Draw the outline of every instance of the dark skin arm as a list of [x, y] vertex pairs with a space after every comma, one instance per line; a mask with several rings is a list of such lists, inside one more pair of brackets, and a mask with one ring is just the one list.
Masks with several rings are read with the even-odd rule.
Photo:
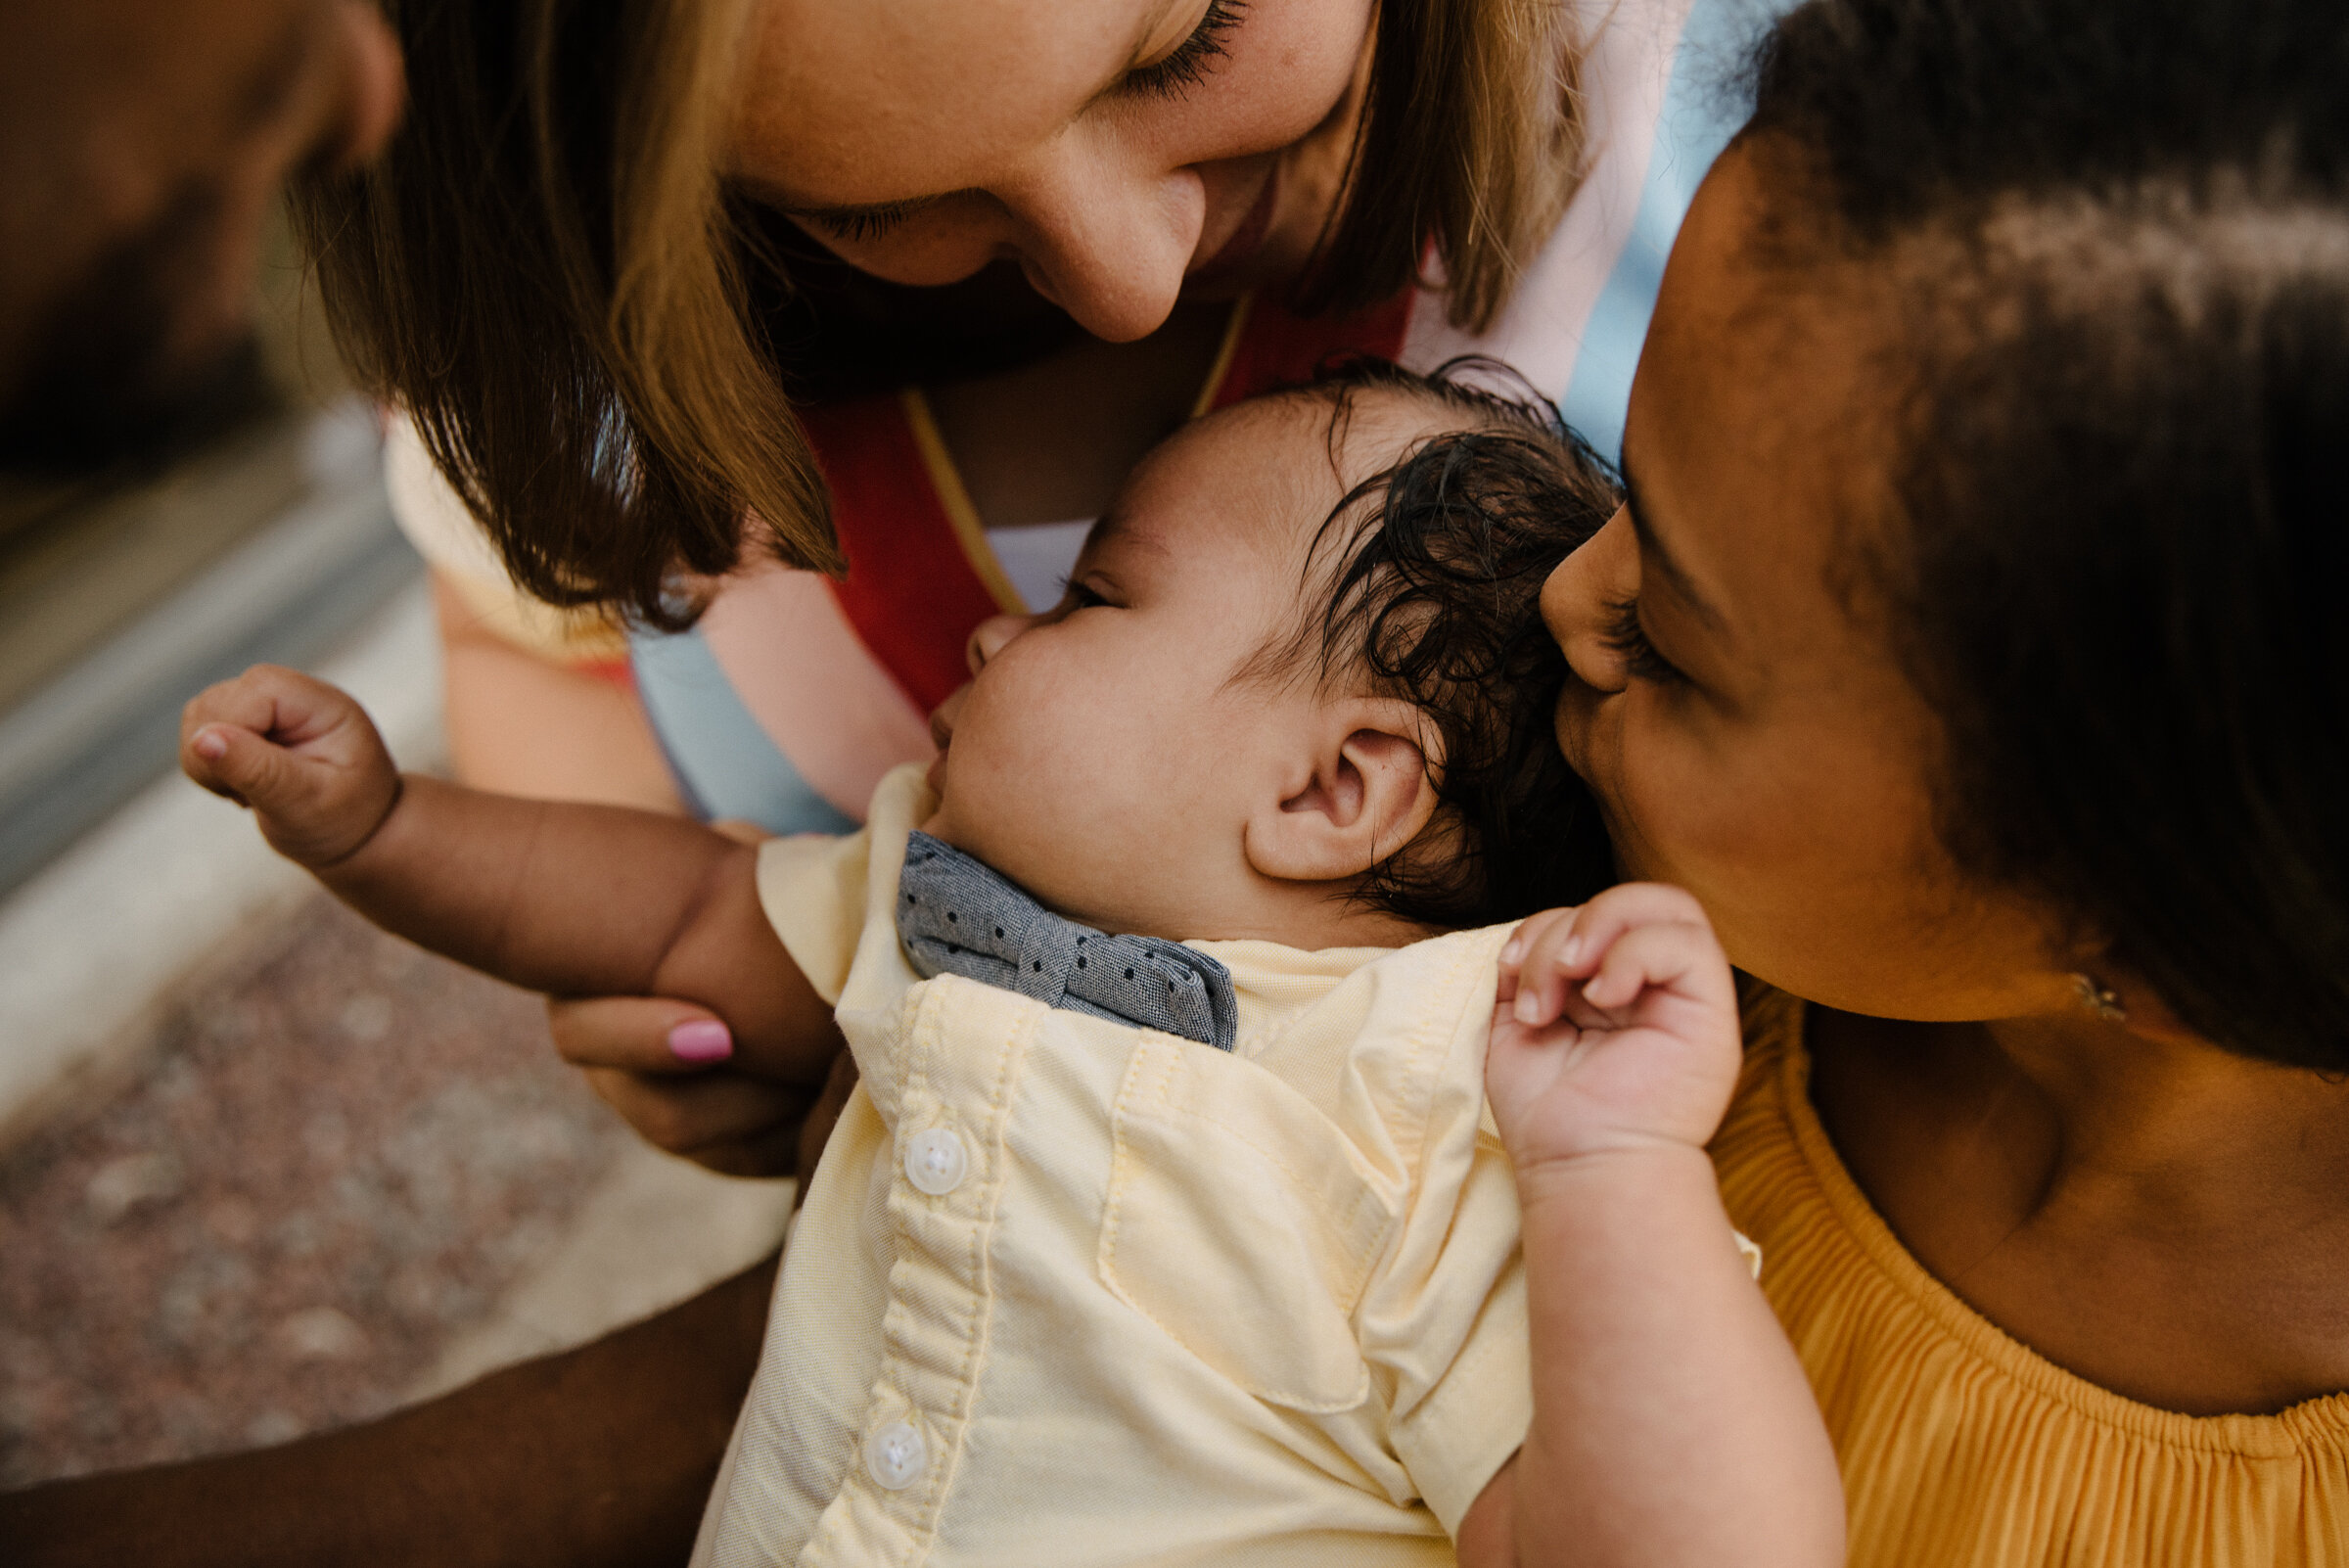
[[198, 783], [251, 807], [266, 839], [378, 925], [463, 963], [529, 989], [559, 994], [664, 996], [702, 1004], [729, 1023], [737, 1050], [813, 1100], [843, 1044], [829, 1008], [792, 960], [760, 908], [756, 884], [757, 850], [690, 820], [616, 807], [516, 800], [397, 773], [366, 715], [344, 693], [290, 670], [260, 666], [197, 697], [183, 717], [182, 764]]
[[776, 1263], [772, 1258], [671, 1310], [587, 1346], [504, 1369], [444, 1397], [364, 1425], [254, 1453], [56, 1483], [0, 1498], [0, 1559], [21, 1568], [143, 1564], [143, 1568], [431, 1563], [437, 1568], [624, 1568], [684, 1562], [758, 1357]]
[[[161, 1568], [235, 1563], [610, 1565], [683, 1562], [757, 1360], [776, 1263], [772, 1258], [677, 1308], [581, 1348], [506, 1369], [447, 1396], [375, 1422], [266, 1451], [63, 1482], [0, 1499], [0, 1561], [29, 1565], [138, 1562]], [[569, 991], [668, 990], [724, 1011], [746, 1042], [802, 1057], [811, 1099], [842, 1053], [827, 1008], [784, 953], [758, 906], [751, 850], [688, 823], [635, 812], [530, 805], [396, 776], [364, 715], [341, 694], [288, 671], [261, 669], [200, 697], [184, 724], [189, 771], [207, 786], [253, 805], [271, 842], [382, 925], [522, 985]]]

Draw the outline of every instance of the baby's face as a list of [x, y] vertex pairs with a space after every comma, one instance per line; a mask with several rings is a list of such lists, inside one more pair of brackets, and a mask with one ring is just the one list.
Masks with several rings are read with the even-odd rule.
[[[1296, 790], [1296, 746], [1282, 743], [1321, 701], [1311, 680], [1235, 679], [1253, 655], [1299, 623], [1301, 576], [1312, 538], [1350, 483], [1376, 464], [1329, 460], [1327, 402], [1302, 396], [1241, 407], [1194, 425], [1154, 452], [1132, 475], [1084, 546], [1061, 603], [1042, 616], [994, 618], [973, 636], [974, 680], [943, 706], [933, 724], [944, 749], [931, 776], [944, 802], [926, 830], [977, 855], [1063, 913], [1105, 929], [1172, 936], [1229, 935], [1199, 902], [1247, 873], [1244, 840], [1249, 812], [1271, 792]], [[1363, 398], [1345, 448], [1392, 462], [1407, 438], [1399, 398]]]

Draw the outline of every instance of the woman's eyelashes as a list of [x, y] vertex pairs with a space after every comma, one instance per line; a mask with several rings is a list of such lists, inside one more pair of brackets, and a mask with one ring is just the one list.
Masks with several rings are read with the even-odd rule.
[[1210, 0], [1199, 23], [1171, 53], [1157, 62], [1128, 71], [1123, 85], [1130, 92], [1179, 100], [1208, 76], [1216, 61], [1227, 55], [1227, 39], [1242, 23], [1249, 0]]
[[1079, 579], [1065, 577], [1061, 579], [1061, 607], [1068, 612], [1109, 606], [1110, 600]]
[[1608, 602], [1605, 607], [1606, 621], [1599, 634], [1604, 644], [1622, 663], [1629, 677], [1670, 687], [1689, 684], [1686, 674], [1658, 652], [1639, 622], [1636, 598]]
[[901, 227], [924, 203], [901, 202], [852, 209], [827, 211], [810, 214], [825, 228], [841, 239], [852, 242], [864, 242], [882, 237]]
[[[1250, 0], [1210, 0], [1197, 25], [1173, 51], [1159, 61], [1128, 71], [1119, 86], [1129, 93], [1179, 101], [1208, 77], [1218, 60], [1227, 57], [1227, 40], [1242, 24]], [[859, 208], [822, 210], [805, 213], [836, 238], [849, 243], [870, 242], [888, 236], [932, 203], [923, 200], [879, 204]]]

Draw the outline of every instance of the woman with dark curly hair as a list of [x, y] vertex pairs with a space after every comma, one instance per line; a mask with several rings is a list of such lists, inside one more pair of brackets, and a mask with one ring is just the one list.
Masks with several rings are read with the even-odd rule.
[[1703, 186], [1669, 268], [1625, 438], [1630, 505], [1549, 582], [1544, 609], [1577, 672], [1558, 720], [1564, 753], [1598, 792], [1627, 873], [1687, 887], [1750, 976], [1746, 1083], [1713, 1149], [1731, 1217], [1766, 1252], [1762, 1280], [1809, 1369], [1843, 1461], [1855, 1564], [2329, 1565], [2349, 1561], [2349, 627], [2337, 602], [2349, 549], [2349, 14], [2323, 0], [2150, 0], [2118, 12], [2095, 0], [1821, 0], [1782, 22], [1762, 62], [1756, 119]]

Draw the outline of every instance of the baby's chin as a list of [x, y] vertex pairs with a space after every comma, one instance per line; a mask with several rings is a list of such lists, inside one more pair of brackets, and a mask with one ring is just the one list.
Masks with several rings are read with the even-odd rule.
[[920, 825], [918, 830], [976, 858], [1056, 914], [1106, 930], [1121, 930], [1115, 908], [1092, 908], [1099, 899], [1084, 897], [1104, 890], [1064, 887], [1076, 869], [1050, 854], [1036, 851], [1026, 833], [1017, 830], [990, 832], [985, 822], [973, 822], [942, 801]]
[[[1022, 881], [1015, 868], [998, 862], [1006, 857], [997, 841], [1001, 836], [987, 833], [979, 826], [965, 820], [966, 813], [958, 814], [937, 791], [933, 782], [935, 804], [926, 817], [917, 824], [918, 831], [978, 859], [1016, 883]], [[937, 771], [934, 766], [932, 777], [936, 781]]]

